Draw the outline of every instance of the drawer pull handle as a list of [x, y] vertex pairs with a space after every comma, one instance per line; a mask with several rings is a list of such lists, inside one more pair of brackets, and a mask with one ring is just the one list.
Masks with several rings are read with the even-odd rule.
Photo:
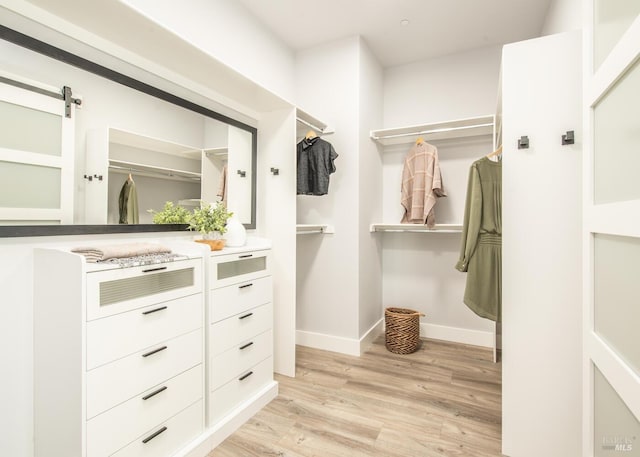
[[239, 381], [243, 381], [244, 380], [253, 374], [253, 372], [251, 371], [249, 372], [248, 373], [244, 375], [239, 378]]
[[255, 343], [252, 342], [250, 342], [238, 348], [241, 350], [243, 350], [249, 347]]
[[249, 317], [253, 315], [253, 313], [251, 312], [249, 313], [248, 313], [244, 315], [239, 317], [239, 320], [242, 320]]
[[159, 267], [142, 270], [143, 273], [147, 273], [150, 272], [166, 270], [168, 268], [165, 266], [163, 267]]
[[155, 391], [148, 394], [146, 396], [142, 397], [142, 400], [147, 400], [164, 391], [167, 390], [167, 386], [163, 386]]
[[167, 306], [163, 306], [155, 309], [142, 312], [143, 315], [147, 315], [150, 314], [167, 309]]
[[250, 287], [254, 284], [252, 283], [248, 283], [250, 284], [247, 284], [239, 286], [239, 289], [242, 289]]
[[149, 356], [153, 355], [166, 349], [167, 349], [167, 346], [163, 346], [159, 348], [158, 348], [144, 354], [142, 354], [142, 357], [145, 358]]
[[168, 427], [164, 426], [162, 428], [155, 432], [153, 434], [142, 440], [142, 443], [145, 444], [147, 443], [168, 429], [166, 428]]
[[253, 256], [253, 254], [249, 254], [245, 255], [239, 255], [239, 257], [240, 259], [245, 258], [249, 258]]

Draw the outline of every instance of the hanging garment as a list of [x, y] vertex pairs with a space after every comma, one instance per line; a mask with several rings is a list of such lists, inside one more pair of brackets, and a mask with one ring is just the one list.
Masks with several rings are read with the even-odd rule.
[[130, 174], [128, 178], [124, 183], [119, 195], [119, 224], [135, 224], [139, 223], [139, 217], [137, 193], [135, 183]]
[[228, 169], [227, 164], [224, 164], [222, 172], [221, 177], [217, 194], [217, 196], [222, 198], [221, 199], [222, 203], [226, 206], [227, 198], [227, 175]]
[[462, 272], [467, 272], [464, 303], [479, 316], [495, 321], [501, 322], [501, 238], [502, 228], [501, 212], [502, 190], [502, 169], [501, 162], [495, 162], [483, 157], [472, 164], [469, 173], [460, 257], [455, 267]]
[[401, 222], [406, 223], [425, 224], [430, 228], [435, 225], [434, 207], [438, 198], [447, 196], [443, 186], [436, 147], [423, 141], [420, 141], [413, 145], [405, 158], [401, 186], [401, 204], [405, 210]]
[[328, 193], [330, 175], [336, 171], [334, 161], [338, 156], [333, 147], [330, 143], [316, 136], [308, 138], [306, 137], [297, 144], [297, 195], [324, 195]]

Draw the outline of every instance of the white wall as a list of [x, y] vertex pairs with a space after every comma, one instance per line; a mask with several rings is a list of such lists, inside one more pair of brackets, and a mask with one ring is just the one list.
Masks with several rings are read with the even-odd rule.
[[358, 303], [359, 263], [357, 255], [359, 228], [358, 208], [359, 200], [359, 80], [359, 38], [353, 37], [323, 45], [298, 53], [296, 61], [296, 98], [300, 107], [334, 128], [336, 133], [325, 137], [334, 147], [339, 156], [335, 161], [337, 171], [330, 177], [329, 194], [322, 196], [297, 196], [297, 224], [327, 223], [335, 226], [335, 235], [298, 235], [297, 256], [297, 330], [351, 339], [358, 338]]
[[425, 60], [409, 64], [385, 69], [384, 78], [384, 127], [389, 128], [491, 114], [495, 113], [501, 46], [491, 46], [467, 52]]
[[581, 0], [554, 0], [550, 3], [541, 32], [542, 36], [582, 29], [583, 22], [582, 5], [584, 2]]
[[240, 73], [271, 91], [288, 100], [292, 100], [294, 92], [294, 53], [280, 40], [274, 35], [246, 8], [239, 2], [231, 0], [185, 0], [178, 2], [159, 2], [155, 0], [126, 0], [123, 2], [132, 6], [140, 12], [193, 44]]
[[[383, 306], [408, 307], [427, 314], [423, 321], [423, 336], [446, 339], [485, 346], [492, 345], [493, 322], [477, 317], [462, 301], [467, 276], [453, 268], [459, 257], [460, 234], [396, 233], [378, 234], [383, 237]], [[426, 60], [386, 70], [384, 88], [384, 126], [388, 128], [493, 114], [496, 108], [501, 47], [486, 47], [469, 52]], [[492, 151], [492, 139], [488, 136], [474, 138], [431, 142], [438, 148], [444, 184], [448, 196], [438, 200], [435, 209], [436, 223], [462, 224], [469, 167], [473, 161]], [[383, 223], [399, 223], [404, 212], [400, 203], [400, 188], [403, 160], [412, 144], [408, 143], [383, 148]]]
[[359, 51], [359, 173], [359, 237], [358, 242], [359, 264], [359, 324], [358, 337], [362, 338], [382, 317], [382, 276], [381, 239], [377, 234], [369, 232], [369, 227], [372, 222], [380, 221], [382, 216], [381, 196], [382, 192], [382, 158], [377, 146], [370, 138], [370, 130], [382, 124], [383, 108], [383, 69], [370, 50], [365, 41], [361, 39]]

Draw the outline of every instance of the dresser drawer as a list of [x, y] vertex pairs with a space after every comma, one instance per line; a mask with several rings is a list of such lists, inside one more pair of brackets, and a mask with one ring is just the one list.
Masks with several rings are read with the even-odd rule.
[[203, 413], [203, 400], [200, 400], [179, 413], [175, 416], [151, 429], [146, 432], [124, 448], [113, 455], [113, 457], [167, 457], [171, 456], [202, 433], [204, 428]]
[[257, 365], [249, 371], [234, 379], [212, 392], [209, 399], [209, 422], [211, 426], [229, 413], [241, 403], [247, 400], [253, 395], [273, 380], [273, 360], [271, 356]]
[[202, 259], [197, 259], [188, 260], [95, 272], [87, 273], [87, 321], [116, 314], [185, 296], [202, 292], [203, 286]]
[[190, 296], [166, 302], [93, 321], [87, 323], [86, 337], [87, 341], [87, 371], [104, 364], [139, 351], [161, 342], [203, 327], [203, 313], [202, 294], [195, 294]]
[[88, 421], [86, 426], [87, 440], [87, 457], [104, 457], [109, 456], [148, 431], [174, 416], [185, 408], [203, 398], [203, 390], [202, 365], [199, 365], [125, 402], [99, 415]]
[[203, 332], [201, 328], [184, 335], [162, 342], [131, 355], [101, 366], [88, 372], [86, 380], [86, 392], [87, 418], [89, 419], [141, 393], [158, 384], [202, 363], [203, 350]]
[[217, 355], [237, 345], [241, 342], [255, 335], [257, 335], [273, 327], [273, 307], [272, 303], [268, 303], [228, 318], [210, 325], [209, 348], [211, 355]]
[[236, 346], [231, 348], [226, 351], [211, 358], [211, 363], [209, 368], [210, 384], [210, 389], [214, 390], [226, 383], [234, 378], [238, 377], [251, 370], [251, 368], [267, 358], [272, 356], [273, 350], [273, 342], [272, 331], [268, 330], [247, 340]]
[[262, 250], [237, 254], [219, 255], [211, 255], [210, 288], [217, 288], [270, 275], [270, 268], [271, 256], [269, 250]]
[[271, 277], [265, 277], [217, 289], [211, 290], [210, 311], [209, 309], [210, 322], [217, 322], [228, 317], [241, 313], [260, 305], [268, 303], [272, 301], [272, 281]]

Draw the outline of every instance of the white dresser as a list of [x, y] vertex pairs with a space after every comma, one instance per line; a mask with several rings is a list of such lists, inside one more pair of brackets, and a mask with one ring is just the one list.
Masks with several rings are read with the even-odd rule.
[[235, 248], [212, 252], [208, 277], [210, 293], [207, 318], [208, 323], [207, 352], [208, 367], [207, 372], [208, 403], [207, 422], [210, 427], [221, 427], [225, 424], [235, 421], [237, 425], [247, 419], [245, 411], [255, 408], [253, 405], [265, 396], [265, 390], [273, 390], [273, 317], [271, 264], [271, 250], [267, 247]]
[[160, 457], [173, 455], [203, 433], [205, 416], [204, 269], [202, 257], [151, 265], [125, 268], [111, 265], [86, 263], [81, 256], [57, 249], [36, 249], [34, 255], [34, 398], [35, 456], [106, 457]]

